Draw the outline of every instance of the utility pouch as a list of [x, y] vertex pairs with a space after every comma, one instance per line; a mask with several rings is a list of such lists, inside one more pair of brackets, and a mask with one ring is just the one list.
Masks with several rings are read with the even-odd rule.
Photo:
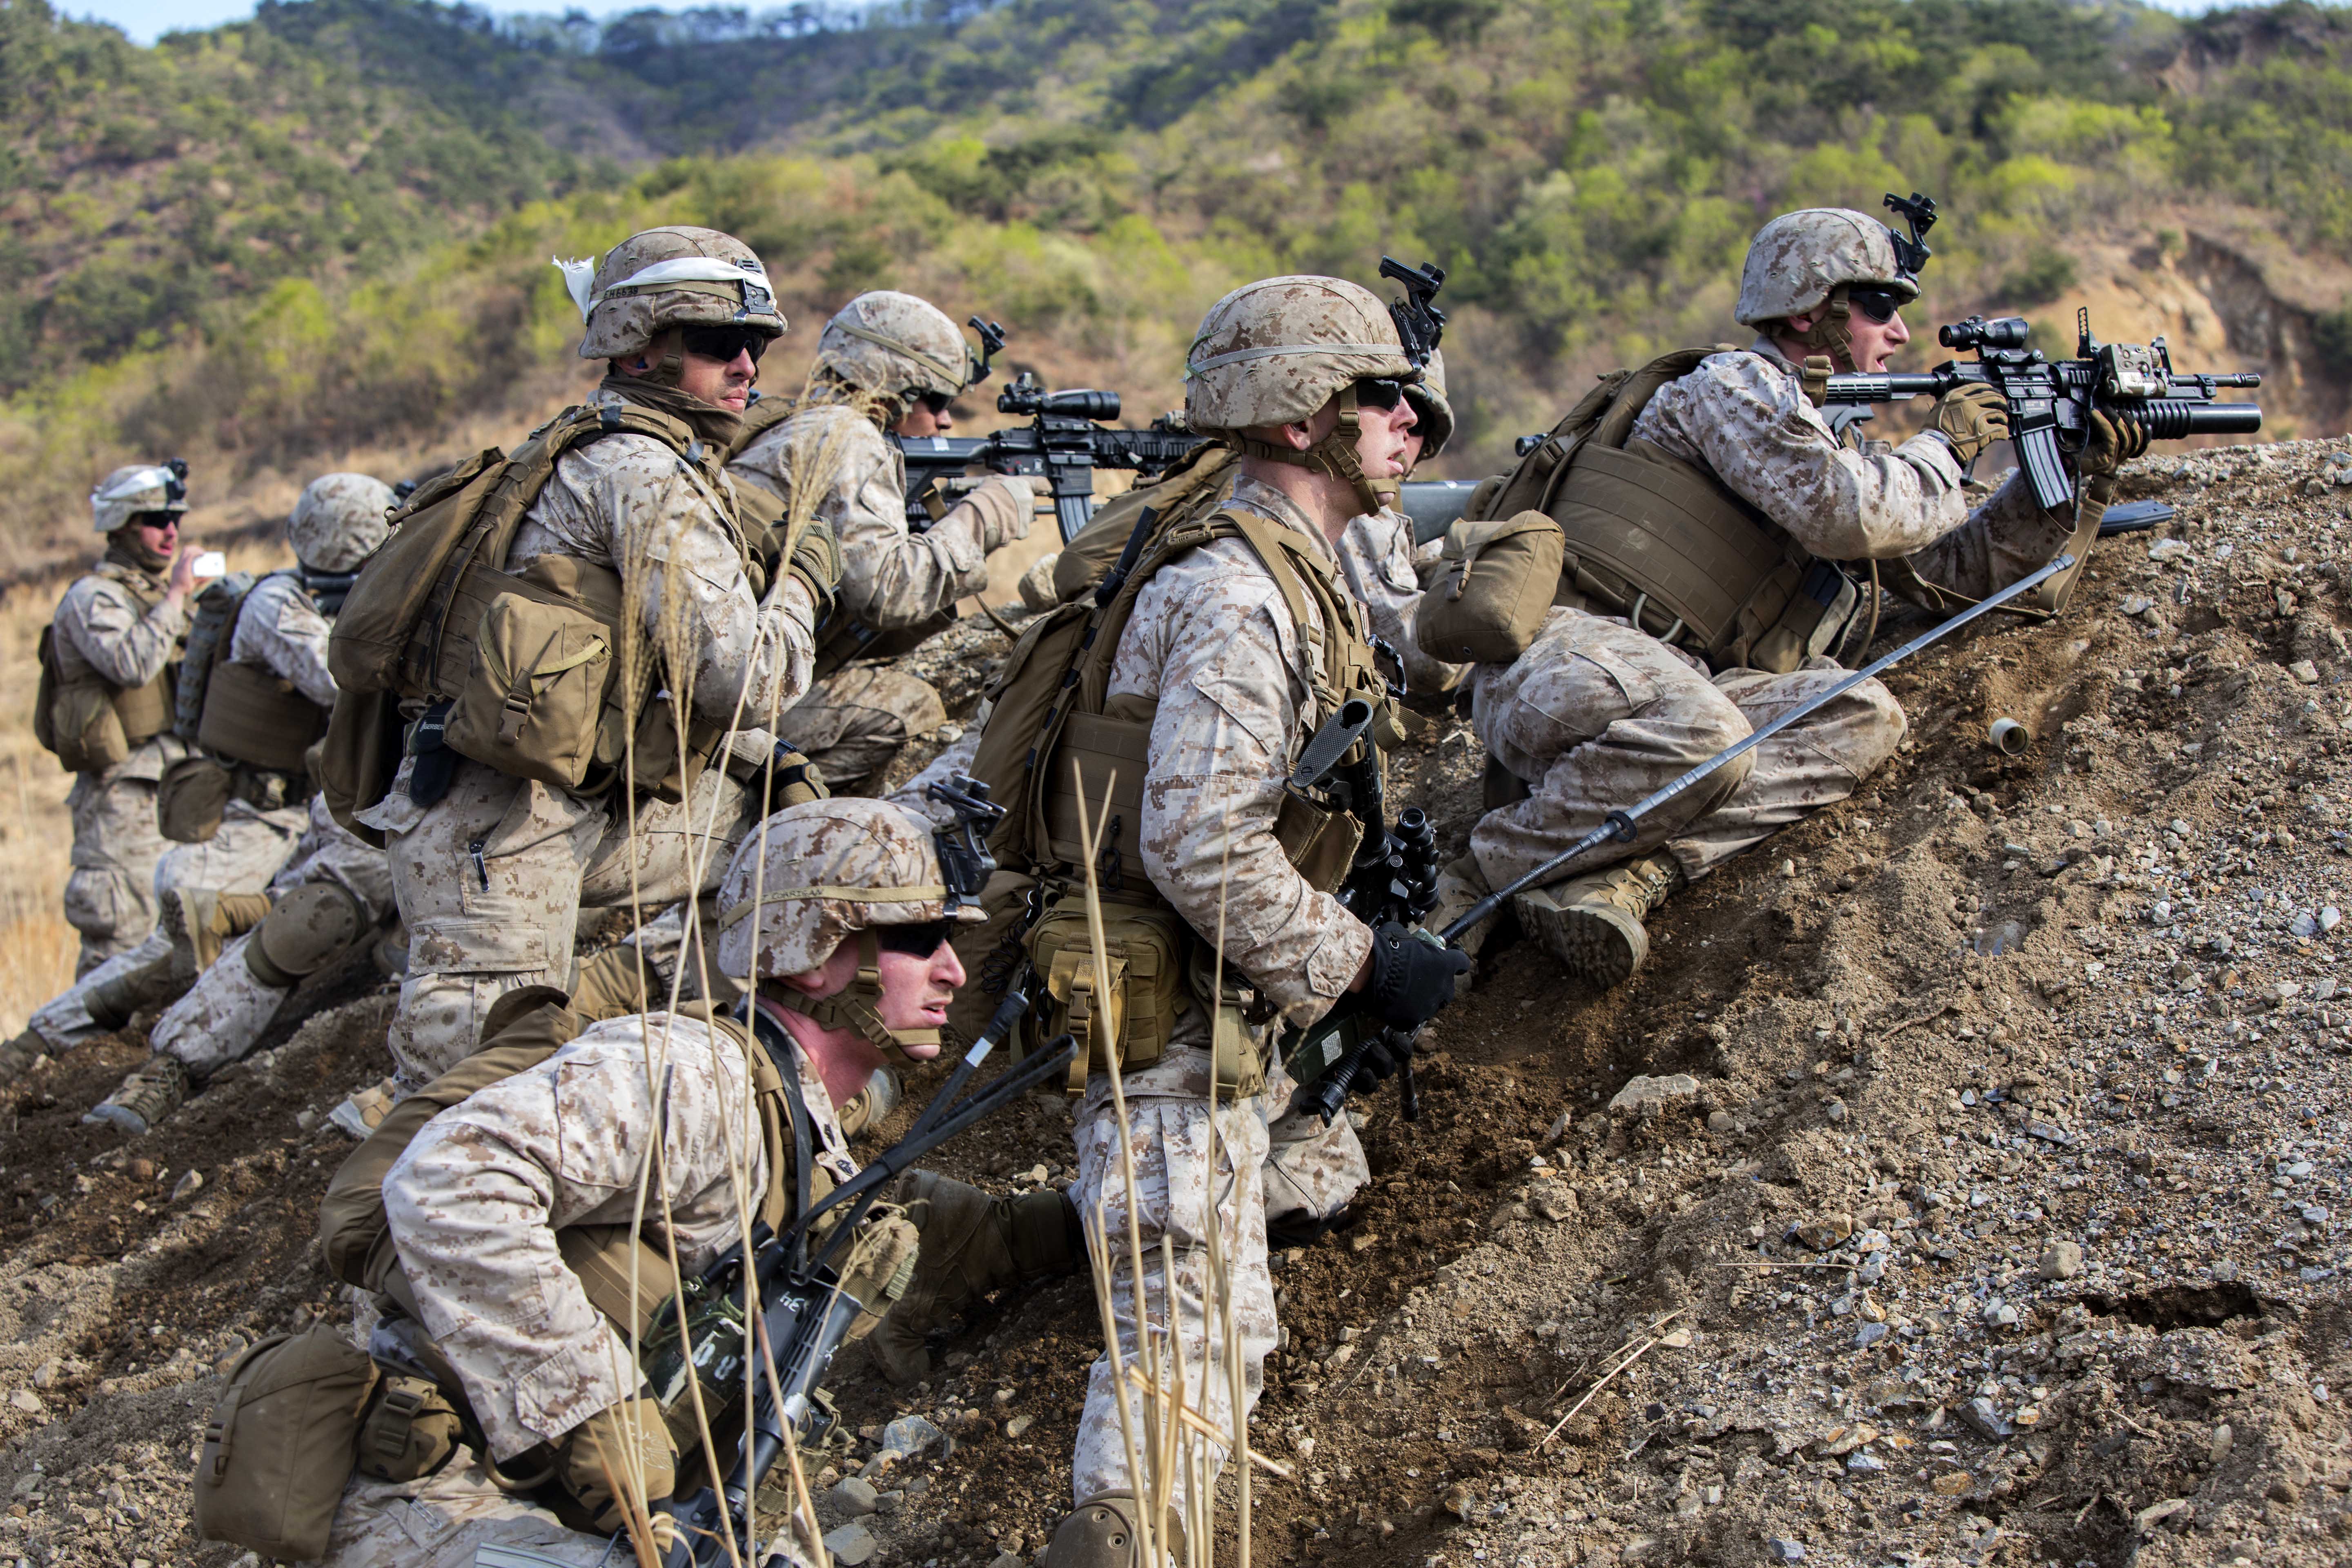
[[1528, 510], [1500, 520], [1459, 519], [1447, 530], [1438, 576], [1421, 598], [1415, 619], [1415, 638], [1423, 652], [1449, 662], [1511, 663], [1534, 641], [1551, 605], [1565, 554], [1560, 527], [1542, 512]]
[[568, 791], [579, 789], [598, 760], [600, 727], [615, 666], [606, 625], [583, 608], [517, 578], [515, 587], [490, 599], [475, 631], [472, 658], [449, 712], [444, 742], [449, 749], [510, 775], [534, 779]]
[[334, 1328], [321, 1323], [297, 1336], [267, 1337], [238, 1359], [205, 1429], [193, 1492], [193, 1519], [200, 1540], [241, 1545], [267, 1557], [309, 1562], [324, 1556], [333, 1516], [356, 1462], [356, 1440], [379, 1374], [374, 1363]]
[[234, 771], [207, 756], [186, 756], [168, 765], [160, 778], [156, 795], [157, 828], [163, 837], [176, 843], [194, 844], [207, 842], [216, 835], [224, 819], [225, 808], [235, 794], [236, 777]]
[[1103, 901], [1100, 906], [1108, 973], [1098, 976], [1083, 898], [1067, 895], [1042, 916], [1027, 936], [1026, 948], [1047, 994], [1024, 1025], [1031, 1049], [1067, 1031], [1078, 1041], [1065, 1089], [1074, 1096], [1083, 1092], [1088, 1072], [1108, 1065], [1108, 1049], [1116, 1049], [1123, 1071], [1148, 1067], [1164, 1056], [1179, 1014], [1192, 1003], [1185, 992], [1182, 961], [1190, 933], [1173, 909]]
[[1249, 1098], [1263, 1092], [1265, 1085], [1265, 1063], [1248, 1017], [1258, 998], [1229, 968], [1222, 973], [1214, 973], [1215, 956], [1206, 944], [1193, 943], [1190, 960], [1192, 994], [1194, 998], [1213, 998], [1212, 1047], [1213, 1080], [1219, 1100]]
[[438, 1471], [463, 1443], [464, 1422], [459, 1411], [437, 1385], [428, 1379], [385, 1371], [360, 1425], [356, 1446], [356, 1470], [373, 1479], [398, 1483], [417, 1479]]

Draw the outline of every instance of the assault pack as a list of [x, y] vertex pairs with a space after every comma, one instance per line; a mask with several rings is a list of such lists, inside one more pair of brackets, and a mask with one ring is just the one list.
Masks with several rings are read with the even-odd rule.
[[[1861, 589], [1838, 564], [1813, 557], [1780, 526], [1704, 469], [1630, 436], [1636, 419], [1658, 390], [1730, 345], [1682, 349], [1602, 377], [1545, 437], [1532, 443], [1512, 472], [1482, 483], [1447, 539], [1448, 563], [1470, 563], [1496, 541], [1478, 533], [1476, 525], [1538, 512], [1557, 524], [1562, 550], [1552, 603], [1626, 618], [1633, 626], [1703, 658], [1716, 670], [1738, 667], [1788, 674], [1811, 656], [1834, 652], [1855, 619]], [[1496, 608], [1478, 626], [1465, 613], [1423, 619], [1416, 639], [1434, 657], [1459, 660], [1466, 635], [1486, 647], [1507, 647], [1517, 626], [1504, 612], [1524, 610], [1524, 584], [1500, 581], [1509, 572], [1539, 576], [1547, 564], [1543, 552], [1529, 549], [1490, 563], [1485, 576]]]
[[[608, 400], [567, 409], [532, 433], [510, 456], [492, 447], [417, 489], [394, 518], [391, 536], [362, 567], [337, 618], [329, 658], [340, 696], [322, 749], [322, 787], [336, 820], [373, 843], [381, 837], [352, 818], [383, 797], [404, 752], [416, 752], [418, 800], [429, 803], [459, 756], [586, 796], [622, 787], [675, 802], [726, 740], [722, 728], [697, 720], [680, 721], [630, 610], [621, 573], [572, 556], [541, 554], [517, 574], [505, 570], [509, 545], [565, 452], [618, 434], [656, 438], [724, 499], [723, 453], [699, 441], [687, 424], [655, 409]], [[757, 595], [764, 595], [771, 571], [794, 570], [825, 605], [840, 567], [829, 531], [808, 525], [779, 536], [782, 507], [756, 486], [742, 486], [735, 513], [719, 512]]]
[[[252, 592], [268, 578], [236, 572], [214, 582], [197, 596], [177, 681], [173, 731], [194, 750], [165, 769], [157, 790], [157, 826], [164, 837], [181, 843], [205, 843], [216, 834], [231, 799], [243, 798], [261, 810], [274, 810], [309, 796], [310, 748], [324, 731], [329, 714], [288, 680], [264, 667], [232, 660], [235, 629]], [[299, 578], [291, 571], [269, 575]]]

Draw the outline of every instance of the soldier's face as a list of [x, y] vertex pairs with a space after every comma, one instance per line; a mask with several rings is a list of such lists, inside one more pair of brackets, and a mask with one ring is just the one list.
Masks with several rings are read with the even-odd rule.
[[[885, 1024], [895, 1029], [939, 1028], [945, 1025], [949, 1005], [967, 976], [951, 943], [942, 938], [933, 953], [919, 955], [882, 948], [877, 954], [877, 966], [882, 990], [879, 1010]], [[937, 1054], [937, 1047], [918, 1046], [908, 1049], [908, 1056], [922, 1059]]]
[[740, 413], [747, 405], [751, 390], [757, 377], [757, 364], [748, 350], [739, 350], [730, 359], [721, 360], [682, 348], [679, 389], [706, 402]]
[[1421, 442], [1412, 435], [1418, 419], [1408, 398], [1400, 397], [1392, 407], [1384, 408], [1368, 403], [1360, 405], [1357, 453], [1365, 476], [1370, 479], [1401, 479], [1409, 472], [1417, 458]]
[[892, 427], [892, 432], [903, 438], [919, 438], [949, 434], [953, 428], [952, 400], [940, 394], [917, 394], [908, 399], [905, 411]]
[[1910, 341], [1910, 334], [1898, 309], [1885, 324], [1874, 321], [1863, 310], [1855, 310], [1847, 317], [1855, 368], [1860, 373], [1874, 374], [1885, 371], [1891, 354]]

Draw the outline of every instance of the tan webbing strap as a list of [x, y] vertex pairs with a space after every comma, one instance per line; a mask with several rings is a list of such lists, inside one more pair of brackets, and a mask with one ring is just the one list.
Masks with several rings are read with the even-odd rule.
[[[2038, 620], [2053, 618], [2066, 608], [2099, 536], [2098, 531], [2112, 496], [2112, 479], [2099, 475], [2078, 485], [2074, 531], [2060, 552], [2073, 553], [2075, 563], [2065, 572], [2044, 582], [2033, 594], [1998, 606], [2001, 612]], [[1979, 603], [1979, 599], [1937, 584], [1920, 576], [1908, 556], [1880, 563], [1888, 587], [1934, 611], [1949, 614]]]

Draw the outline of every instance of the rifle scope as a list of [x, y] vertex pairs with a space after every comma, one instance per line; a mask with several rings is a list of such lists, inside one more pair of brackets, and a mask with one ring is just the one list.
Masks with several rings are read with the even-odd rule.
[[1045, 393], [1033, 384], [1025, 386], [1016, 383], [1001, 393], [996, 403], [1001, 413], [1031, 416], [1043, 415], [1075, 416], [1099, 422], [1118, 419], [1121, 412], [1121, 398], [1116, 391], [1080, 389]]
[[1938, 342], [1944, 346], [1957, 350], [2023, 349], [2027, 347], [2032, 327], [2025, 319], [2014, 317], [1990, 320], [1979, 316], [1939, 328]]

